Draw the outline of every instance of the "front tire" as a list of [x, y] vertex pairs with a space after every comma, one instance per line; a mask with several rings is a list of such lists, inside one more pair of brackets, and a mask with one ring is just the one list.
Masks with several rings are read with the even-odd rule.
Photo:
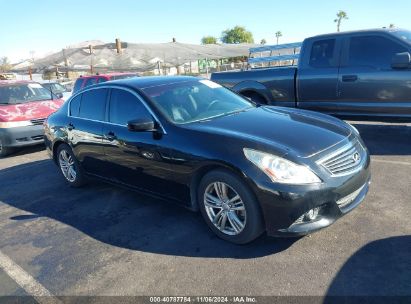
[[62, 144], [58, 147], [57, 154], [57, 163], [61, 171], [63, 176], [70, 186], [75, 187], [81, 187], [86, 183], [86, 179], [82, 168], [78, 161], [75, 157], [73, 153], [71, 148], [66, 144]]
[[0, 158], [6, 157], [6, 156], [10, 155], [13, 151], [13, 149], [8, 147], [6, 147], [4, 146], [2, 141], [0, 137]]
[[215, 234], [219, 237], [230, 242], [238, 244], [245, 244], [254, 240], [261, 235], [264, 230], [263, 220], [259, 206], [255, 197], [245, 182], [235, 175], [228, 171], [220, 170], [216, 170], [210, 172], [204, 176], [199, 185], [198, 192], [198, 201], [202, 215], [208, 225]]

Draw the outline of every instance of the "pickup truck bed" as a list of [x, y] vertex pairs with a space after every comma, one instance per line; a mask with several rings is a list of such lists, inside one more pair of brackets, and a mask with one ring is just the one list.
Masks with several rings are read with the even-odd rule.
[[[213, 73], [210, 79], [249, 98], [258, 103], [300, 108], [322, 112], [333, 115], [354, 118], [359, 117], [411, 119], [411, 31], [396, 29], [379, 29], [373, 30], [339, 33], [318, 36], [305, 39], [301, 46], [300, 55], [272, 56], [265, 58], [250, 58], [249, 62], [254, 63], [260, 61], [265, 66], [271, 60], [283, 60], [286, 56], [298, 59], [298, 67], [294, 66], [250, 69], [245, 71]], [[277, 52], [282, 46], [273, 46], [272, 54]], [[271, 48], [264, 45], [261, 49], [266, 50]]]

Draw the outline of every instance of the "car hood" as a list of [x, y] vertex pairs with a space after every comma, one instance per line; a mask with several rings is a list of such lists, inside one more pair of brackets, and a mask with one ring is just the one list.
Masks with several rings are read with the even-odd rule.
[[16, 104], [0, 105], [0, 121], [22, 121], [34, 119], [45, 118], [59, 109], [64, 102], [62, 99], [55, 99], [57, 100], [34, 101], [20, 104]]
[[190, 124], [186, 126], [198, 131], [216, 134], [239, 137], [244, 141], [244, 145], [247, 146], [247, 141], [271, 146], [274, 148], [280, 148], [285, 153], [293, 152], [296, 156], [303, 157], [309, 157], [321, 152], [341, 142], [349, 137], [352, 132], [348, 125], [341, 121], [333, 117], [327, 115], [301, 110], [264, 106], [228, 115]]

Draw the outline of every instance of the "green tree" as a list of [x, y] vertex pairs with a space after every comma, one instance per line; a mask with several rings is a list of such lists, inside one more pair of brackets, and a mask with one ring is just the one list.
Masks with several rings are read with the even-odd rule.
[[8, 57], [4, 57], [0, 58], [0, 71], [5, 72], [9, 71], [11, 68], [12, 67], [10, 62], [9, 61]]
[[267, 43], [266, 39], [263, 38], [260, 43], [261, 45], [265, 45]]
[[277, 43], [278, 46], [279, 43], [279, 39], [283, 36], [281, 31], [277, 31], [275, 34]]
[[348, 14], [344, 11], [340, 10], [337, 14], [336, 16], [338, 17], [333, 21], [336, 23], [337, 23], [337, 32], [340, 32], [340, 28], [342, 20], [348, 20], [349, 18], [348, 19]]
[[246, 30], [245, 27], [239, 26], [235, 26], [234, 28], [223, 31], [222, 34], [221, 41], [224, 43], [230, 44], [247, 43], [254, 43], [254, 39], [252, 34], [251, 32]]
[[201, 43], [205, 45], [206, 44], [217, 44], [217, 38], [212, 36], [206, 36], [201, 39]]

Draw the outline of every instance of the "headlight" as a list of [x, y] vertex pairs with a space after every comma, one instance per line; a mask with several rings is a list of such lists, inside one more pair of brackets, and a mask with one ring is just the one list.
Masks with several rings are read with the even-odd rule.
[[9, 122], [0, 122], [0, 128], [8, 128], [21, 127], [34, 125], [29, 121], [13, 121]]
[[266, 153], [246, 148], [243, 148], [245, 157], [259, 168], [274, 182], [288, 184], [308, 184], [321, 183], [321, 179], [308, 168], [304, 166], [299, 165], [280, 157]]

